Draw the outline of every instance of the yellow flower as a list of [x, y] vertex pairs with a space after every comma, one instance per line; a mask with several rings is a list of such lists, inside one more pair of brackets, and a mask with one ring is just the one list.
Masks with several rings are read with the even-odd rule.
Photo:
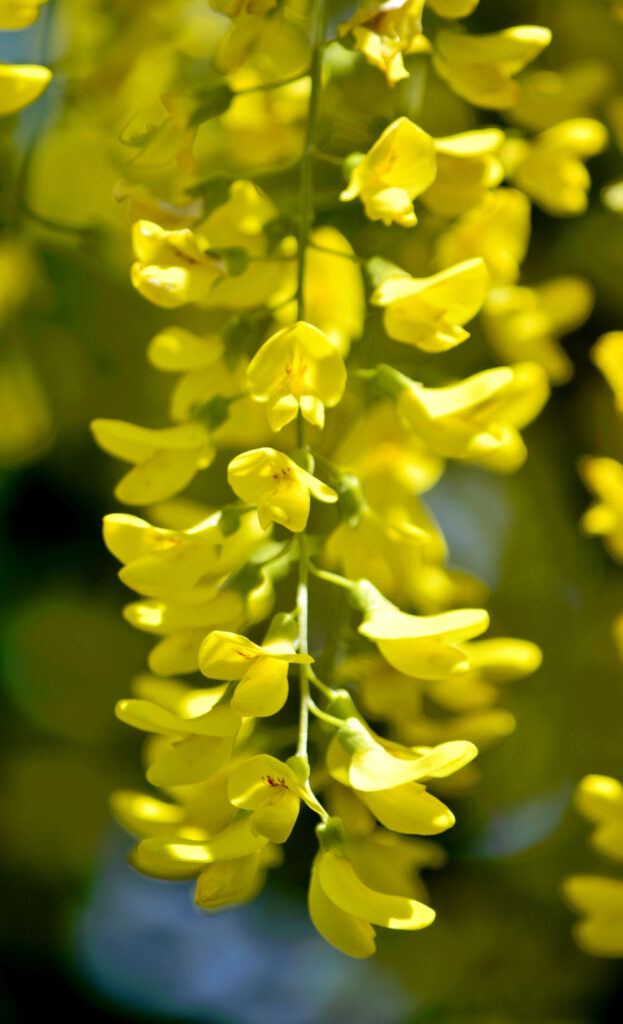
[[597, 852], [616, 861], [623, 861], [623, 785], [617, 780], [608, 776], [596, 775], [588, 775], [582, 779], [575, 793], [575, 805], [583, 816], [596, 825], [590, 841]]
[[[366, 300], [362, 272], [356, 260], [349, 258], [354, 255], [354, 250], [344, 235], [331, 225], [324, 225], [310, 232], [310, 244], [306, 251], [303, 288], [306, 320], [322, 331], [342, 357], [346, 358], [352, 341], [360, 337], [363, 332], [366, 310]], [[275, 312], [277, 320], [282, 323], [292, 323], [296, 318], [296, 299]]]
[[575, 938], [584, 951], [592, 955], [607, 957], [623, 957], [623, 881], [594, 875], [577, 875], [566, 878], [563, 884], [563, 894], [572, 908], [583, 916], [573, 929]]
[[477, 7], [479, 0], [426, 0], [426, 4], [441, 17], [449, 19], [456, 19], [466, 17]]
[[373, 924], [393, 929], [416, 930], [431, 925], [436, 913], [424, 904], [404, 896], [393, 895], [371, 889], [360, 880], [348, 858], [331, 851], [322, 850], [317, 856], [312, 867], [308, 901], [310, 916], [315, 927], [327, 941], [349, 956], [360, 958], [371, 956], [375, 951], [375, 934]]
[[497, 154], [501, 147], [505, 137], [501, 129], [492, 128], [465, 132], [435, 140], [437, 160], [437, 176], [433, 183], [422, 196], [422, 201], [433, 212], [442, 216], [453, 217], [463, 213], [480, 202], [488, 190], [498, 186], [504, 178], [504, 168]]
[[469, 667], [469, 659], [461, 645], [465, 641], [481, 634], [489, 627], [489, 616], [484, 609], [459, 609], [435, 615], [419, 616], [404, 613], [383, 597], [375, 587], [363, 579], [356, 586], [356, 594], [364, 609], [364, 617], [358, 632], [374, 641], [383, 657], [396, 669], [408, 675], [428, 679], [440, 679], [455, 671], [465, 672]]
[[359, 196], [364, 205], [366, 215], [372, 220], [380, 220], [387, 225], [395, 222], [404, 226], [413, 226], [417, 221], [412, 200], [426, 190], [434, 181], [436, 173], [435, 143], [430, 136], [406, 117], [401, 117], [389, 125], [352, 172], [348, 186], [340, 195], [340, 200], [349, 201]]
[[524, 194], [516, 189], [500, 188], [488, 193], [479, 205], [469, 210], [452, 225], [439, 239], [437, 245], [437, 261], [440, 266], [447, 267], [463, 260], [480, 257], [484, 260], [492, 283], [513, 283], [519, 278], [520, 266], [526, 254], [530, 233], [530, 202]]
[[41, 6], [50, 0], [0, 0], [0, 30], [13, 30], [25, 28], [33, 24], [39, 16]]
[[204, 252], [204, 240], [187, 228], [169, 231], [152, 222], [140, 220], [133, 225], [132, 236], [136, 259], [131, 268], [132, 283], [142, 296], [157, 305], [167, 309], [175, 308], [190, 302], [201, 302], [207, 299], [216, 281], [225, 275], [225, 265], [220, 257]]
[[144, 520], [132, 515], [116, 513], [104, 517], [104, 540], [110, 552], [124, 564], [118, 575], [124, 584], [146, 597], [163, 598], [184, 594], [200, 581], [204, 590], [207, 582], [215, 586], [231, 573], [242, 566], [266, 535], [260, 526], [255, 511], [241, 513], [233, 523], [233, 530], [227, 517], [217, 512], [186, 530], [175, 530], [156, 527]]
[[592, 361], [599, 369], [614, 394], [615, 406], [619, 412], [623, 414], [623, 331], [613, 331], [600, 336], [591, 349], [589, 354]]
[[388, 335], [395, 340], [414, 345], [427, 352], [442, 352], [454, 347], [470, 336], [462, 327], [477, 314], [485, 299], [488, 286], [488, 275], [483, 259], [477, 258], [456, 265], [427, 278], [415, 279], [408, 275], [389, 277], [371, 295], [371, 303], [384, 307], [384, 326]]
[[519, 125], [533, 131], [543, 130], [571, 118], [589, 116], [593, 106], [601, 100], [613, 84], [612, 68], [601, 60], [582, 60], [554, 70], [532, 70], [521, 77], [521, 101], [508, 112], [507, 116]]
[[317, 812], [322, 809], [302, 781], [288, 765], [270, 755], [262, 754], [249, 759], [232, 771], [228, 784], [228, 798], [235, 807], [252, 812], [249, 819], [252, 829], [274, 843], [281, 844], [288, 839], [298, 816], [301, 799]]
[[169, 682], [164, 689], [158, 681], [142, 689], [152, 699], [132, 699], [119, 701], [114, 710], [118, 718], [135, 728], [163, 738], [160, 744], [153, 750], [146, 776], [148, 781], [155, 786], [168, 787], [198, 783], [217, 772], [229, 758], [237, 734], [240, 728], [240, 719], [222, 699], [225, 690], [224, 686], [203, 690], [190, 689], [182, 684]]
[[434, 453], [449, 458], [470, 460], [495, 471], [512, 472], [524, 462], [527, 452], [518, 429], [530, 423], [540, 412], [549, 396], [549, 387], [545, 371], [536, 363], [521, 363], [511, 367], [501, 367], [480, 372], [455, 384], [439, 388], [427, 388], [414, 381], [399, 393], [397, 404], [398, 411], [408, 425], [421, 437]]
[[582, 161], [598, 154], [606, 147], [608, 140], [607, 130], [599, 121], [585, 118], [566, 121], [549, 128], [532, 140], [510, 139], [506, 142], [502, 154], [508, 176], [546, 212], [555, 216], [571, 216], [583, 213], [587, 207], [591, 179]]
[[288, 697], [288, 665], [292, 663], [311, 663], [314, 659], [310, 655], [296, 653], [291, 644], [284, 640], [273, 640], [260, 646], [240, 635], [214, 629], [204, 640], [199, 651], [199, 669], [205, 676], [212, 679], [239, 680], [231, 700], [231, 708], [242, 717], [270, 716], [280, 710]]
[[581, 521], [582, 529], [588, 534], [594, 536], [602, 536], [607, 550], [615, 560], [623, 562], [623, 465], [614, 459], [603, 457], [587, 457], [581, 459], [579, 466], [580, 474], [586, 486], [593, 492], [597, 499], [584, 514]]
[[256, 852], [230, 860], [217, 861], [209, 865], [198, 876], [194, 902], [202, 909], [211, 911], [223, 907], [242, 904], [250, 901], [258, 895], [264, 884], [268, 868], [280, 863], [281, 859], [280, 853], [269, 843]]
[[281, 329], [263, 344], [247, 368], [247, 381], [250, 394], [257, 402], [267, 403], [267, 415], [272, 430], [278, 431], [297, 416], [299, 410], [304, 418], [314, 426], [324, 427], [324, 407], [334, 407], [341, 400], [346, 383], [346, 370], [342, 358], [323, 332], [302, 320], [292, 326]]
[[497, 32], [477, 36], [444, 29], [436, 36], [433, 60], [436, 71], [456, 93], [476, 106], [494, 109], [505, 109], [517, 103], [520, 97], [520, 88], [513, 78], [551, 42], [551, 33], [549, 29], [537, 26], [518, 26]]
[[179, 492], [192, 480], [198, 470], [209, 466], [214, 456], [214, 450], [208, 430], [198, 422], [191, 422], [163, 429], [151, 429], [117, 420], [95, 419], [90, 426], [98, 445], [113, 456], [135, 465], [122, 479], [114, 491], [119, 501], [133, 505], [147, 504], [165, 499]]
[[387, 0], [379, 6], [358, 8], [349, 20], [339, 26], [338, 35], [339, 39], [351, 33], [354, 40], [354, 49], [363, 53], [367, 61], [384, 72], [390, 86], [409, 76], [404, 64], [403, 55], [430, 52], [430, 44], [422, 34], [421, 16], [425, 0]]
[[241, 453], [231, 461], [228, 468], [228, 481], [233, 490], [242, 501], [256, 505], [260, 523], [265, 530], [271, 522], [279, 523], [294, 532], [304, 531], [308, 519], [310, 506], [310, 494], [324, 503], [337, 502], [338, 496], [334, 490], [300, 467], [285, 454], [270, 448], [261, 448]]
[[589, 317], [594, 301], [594, 293], [589, 283], [579, 277], [558, 277], [536, 285], [496, 287], [489, 292], [484, 308], [484, 324], [493, 349], [503, 360], [511, 362], [525, 360], [541, 364], [553, 384], [564, 384], [573, 374], [573, 364], [560, 344], [559, 337], [579, 327]]
[[15, 114], [38, 99], [48, 86], [52, 78], [52, 73], [48, 68], [35, 65], [24, 65], [0, 64], [0, 116]]

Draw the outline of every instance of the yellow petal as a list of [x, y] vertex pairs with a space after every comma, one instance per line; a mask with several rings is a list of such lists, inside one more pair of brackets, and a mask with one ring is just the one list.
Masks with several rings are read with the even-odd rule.
[[238, 683], [231, 701], [231, 709], [242, 717], [262, 717], [274, 715], [282, 708], [288, 698], [288, 666], [286, 662], [267, 657], [259, 657], [249, 665], [242, 680]]
[[435, 919], [435, 912], [424, 904], [404, 897], [381, 893], [371, 889], [360, 880], [348, 860], [330, 852], [324, 852], [319, 855], [318, 872], [321, 887], [330, 900], [346, 913], [358, 916], [372, 923], [390, 928], [416, 930], [430, 925]]
[[388, 790], [362, 793], [361, 798], [380, 823], [390, 830], [411, 835], [434, 835], [446, 830], [454, 825], [455, 819], [451, 811], [437, 798], [426, 792], [425, 787], [418, 783], [408, 783]]
[[326, 895], [320, 883], [317, 857], [312, 869], [308, 899], [309, 914], [313, 924], [326, 941], [347, 955], [356, 958], [367, 958], [375, 953], [375, 933], [368, 921], [343, 911]]
[[52, 72], [47, 68], [34, 65], [24, 65], [0, 64], [0, 117], [16, 113], [32, 103], [45, 91], [52, 78]]
[[208, 737], [197, 735], [189, 735], [171, 745], [170, 749], [160, 756], [151, 764], [146, 773], [147, 780], [154, 786], [165, 787], [201, 782], [216, 772], [226, 761], [232, 751], [233, 741], [232, 736], [218, 737]]

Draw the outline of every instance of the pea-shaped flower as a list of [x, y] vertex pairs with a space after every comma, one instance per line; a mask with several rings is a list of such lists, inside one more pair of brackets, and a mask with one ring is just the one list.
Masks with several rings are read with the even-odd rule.
[[292, 663], [312, 663], [314, 658], [306, 654], [298, 654], [287, 640], [275, 640], [260, 646], [240, 635], [215, 629], [204, 639], [199, 652], [199, 669], [207, 678], [223, 680], [239, 680], [231, 701], [231, 708], [242, 717], [263, 717], [275, 714], [285, 703], [288, 693], [288, 665]]
[[520, 265], [526, 254], [530, 235], [531, 222], [530, 218], [531, 208], [529, 198], [517, 189], [499, 188], [487, 193], [481, 202], [461, 216], [439, 239], [437, 246], [437, 264], [447, 267], [466, 259], [480, 257], [485, 261], [492, 283], [514, 283], [520, 275]]
[[346, 370], [341, 356], [322, 331], [308, 323], [300, 321], [277, 332], [263, 344], [247, 368], [247, 380], [250, 393], [255, 400], [266, 404], [268, 420], [272, 429], [278, 431], [295, 418], [299, 411], [306, 420], [314, 426], [324, 427], [324, 407], [333, 407], [341, 400], [346, 382]]
[[398, 341], [414, 345], [427, 352], [442, 352], [454, 347], [470, 336], [462, 326], [477, 314], [486, 298], [488, 283], [488, 274], [483, 260], [479, 258], [466, 261], [427, 278], [415, 279], [408, 275], [389, 277], [373, 292], [371, 303], [384, 307], [384, 325], [388, 335]]
[[517, 26], [500, 31], [478, 36], [444, 29], [436, 37], [433, 61], [437, 72], [457, 94], [476, 106], [492, 109], [506, 109], [519, 101], [521, 87], [512, 79], [551, 42], [551, 33], [549, 29], [537, 26]]
[[588, 775], [582, 779], [575, 793], [575, 804], [580, 813], [597, 827], [591, 837], [591, 844], [599, 853], [614, 860], [623, 861], [623, 785], [617, 779], [600, 775]]
[[579, 467], [581, 476], [585, 484], [595, 495], [596, 500], [583, 515], [581, 525], [586, 533], [593, 536], [601, 536], [610, 555], [619, 562], [623, 562], [623, 464], [616, 460], [608, 457], [587, 457], [581, 459]]
[[132, 283], [142, 296], [156, 305], [170, 309], [192, 302], [200, 302], [207, 298], [216, 280], [225, 276], [225, 264], [220, 258], [205, 251], [197, 235], [188, 228], [167, 230], [152, 222], [140, 220], [133, 225], [132, 234], [133, 246], [136, 259], [131, 268]]
[[[429, 926], [435, 920], [435, 911], [421, 902], [405, 897], [377, 891], [366, 885], [358, 876], [348, 858], [330, 850], [322, 850], [317, 856], [312, 868], [308, 901], [310, 916], [315, 927], [326, 940], [347, 955], [357, 958], [367, 958], [375, 953], [375, 924], [392, 929], [417, 930]], [[388, 864], [388, 873], [391, 878], [391, 868]]]
[[276, 522], [296, 533], [304, 530], [308, 520], [310, 505], [310, 494], [322, 502], [335, 503], [339, 497], [334, 490], [296, 464], [293, 460], [283, 453], [271, 448], [260, 448], [241, 453], [230, 462], [228, 468], [228, 482], [238, 497], [244, 501], [257, 506], [258, 519], [265, 530], [271, 522]]
[[583, 917], [574, 927], [573, 932], [578, 943], [586, 952], [596, 956], [613, 957], [623, 957], [623, 880], [595, 875], [577, 875], [566, 878], [563, 884], [563, 893], [570, 906]]
[[317, 812], [323, 810], [293, 770], [285, 763], [270, 755], [262, 754], [248, 759], [231, 773], [227, 789], [228, 799], [237, 808], [251, 812], [250, 819], [252, 828], [261, 835], [275, 843], [282, 843], [287, 840], [297, 819], [301, 799]]
[[601, 122], [588, 118], [578, 118], [562, 122], [544, 131], [533, 140], [512, 139], [507, 142], [502, 153], [508, 176], [546, 212], [554, 216], [570, 216], [582, 214], [587, 208], [591, 179], [583, 161], [598, 154], [606, 147], [608, 140], [607, 130]]
[[413, 199], [425, 191], [434, 181], [436, 173], [436, 160], [434, 139], [406, 117], [401, 117], [389, 125], [352, 172], [348, 186], [340, 195], [340, 200], [349, 201], [359, 196], [364, 205], [366, 215], [372, 220], [380, 220], [388, 226], [393, 222], [406, 226], [413, 226], [418, 222], [413, 206]]
[[163, 429], [151, 429], [118, 420], [96, 419], [90, 425], [98, 446], [118, 458], [135, 465], [122, 479], [114, 491], [118, 500], [131, 505], [147, 504], [163, 500], [176, 494], [191, 481], [199, 469], [207, 467], [213, 460], [214, 450], [208, 430], [198, 422], [191, 422]]
[[430, 51], [430, 43], [422, 34], [421, 16], [425, 0], [388, 0], [375, 8], [364, 6], [358, 9], [349, 21], [339, 26], [338, 34], [340, 38], [352, 33], [354, 44], [354, 49], [363, 53], [367, 61], [384, 72], [390, 86], [409, 76], [404, 64], [403, 55]]
[[0, 30], [15, 30], [25, 28], [31, 25], [38, 19], [41, 6], [50, 0], [0, 0]]
[[48, 86], [52, 78], [52, 72], [46, 67], [35, 65], [0, 64], [0, 116], [10, 115], [18, 112], [38, 99]]
[[491, 188], [498, 186], [504, 178], [504, 168], [499, 158], [498, 153], [504, 141], [505, 135], [500, 129], [492, 128], [465, 132], [452, 136], [434, 139], [437, 158], [437, 176], [433, 183], [422, 196], [422, 200], [429, 209], [442, 216], [451, 217], [461, 214], [477, 204]]

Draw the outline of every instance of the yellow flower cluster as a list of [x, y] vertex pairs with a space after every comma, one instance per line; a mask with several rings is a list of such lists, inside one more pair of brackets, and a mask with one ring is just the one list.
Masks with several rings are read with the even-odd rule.
[[[138, 516], [117, 512], [105, 517], [104, 542], [122, 565], [119, 578], [138, 595], [123, 611], [130, 624], [156, 637], [148, 669], [117, 708], [118, 718], [145, 733], [146, 780], [164, 794], [123, 791], [112, 797], [116, 818], [139, 839], [130, 863], [151, 877], [197, 879], [196, 904], [209, 910], [249, 900], [258, 892], [302, 812], [319, 818], [309, 889], [310, 918], [326, 940], [351, 957], [374, 953], [375, 927], [425, 929], [436, 917], [416, 872], [440, 864], [444, 853], [427, 839], [453, 826], [454, 814], [438, 797], [476, 782], [475, 755], [513, 731], [514, 718], [499, 702], [505, 684], [537, 671], [542, 655], [531, 641], [484, 634], [489, 626], [484, 583], [450, 564], [446, 540], [424, 500], [451, 461], [502, 474], [519, 471], [528, 454], [523, 434], [573, 368], [560, 340], [590, 316], [594, 291], [583, 279], [565, 274], [524, 285], [519, 279], [530, 241], [532, 202], [550, 217], [582, 214], [591, 184], [584, 162], [606, 148], [606, 129], [589, 115], [596, 84], [582, 78], [547, 111], [538, 101], [541, 71], [515, 78], [551, 41], [548, 28], [528, 25], [476, 36], [455, 22], [475, 11], [477, 0], [395, 0], [358, 7], [338, 29], [338, 42], [327, 42], [325, 0], [309, 0], [309, 38], [300, 35], [301, 6], [269, 0], [213, 1], [211, 62], [189, 55], [184, 90], [170, 68], [159, 79], [155, 123], [145, 112], [125, 181], [116, 189], [131, 222], [131, 284], [163, 320], [146, 353], [152, 368], [173, 378], [168, 425], [147, 427], [119, 420], [95, 419], [91, 429], [99, 446], [131, 467], [114, 490], [119, 502], [148, 508]], [[451, 89], [464, 116], [454, 134], [422, 128], [413, 102], [404, 113], [396, 89], [383, 124], [349, 124], [334, 148], [331, 128], [350, 75], [384, 73], [391, 87], [429, 58], [437, 89]], [[599, 473], [599, 504], [584, 524], [623, 552], [623, 522], [613, 472]], [[474, 326], [504, 365], [471, 364], [464, 378], [444, 368], [444, 353], [460, 356]], [[614, 336], [596, 348], [594, 359], [623, 392]], [[472, 108], [495, 111], [502, 128], [480, 120]], [[191, 501], [178, 496], [191, 484]]]

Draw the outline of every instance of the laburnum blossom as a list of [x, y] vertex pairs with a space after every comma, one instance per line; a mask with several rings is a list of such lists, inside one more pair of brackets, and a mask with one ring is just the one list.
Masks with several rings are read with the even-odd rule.
[[589, 116], [593, 107], [602, 100], [613, 84], [611, 68], [604, 61], [592, 59], [574, 61], [555, 70], [549, 69], [532, 70], [522, 75], [520, 102], [509, 110], [506, 116], [514, 122], [531, 131], [540, 131], [572, 118]]
[[483, 198], [487, 191], [500, 185], [504, 177], [504, 168], [499, 155], [505, 136], [501, 129], [490, 128], [464, 132], [456, 135], [435, 139], [435, 146], [437, 162], [437, 174], [434, 182], [422, 195], [422, 201], [432, 212], [448, 217], [454, 217], [473, 207]]
[[623, 561], [623, 465], [617, 460], [607, 457], [592, 457], [586, 456], [580, 460], [579, 466], [580, 474], [587, 488], [594, 493], [596, 500], [584, 514], [581, 520], [582, 529], [591, 536], [601, 536], [610, 555], [618, 561]]
[[50, 0], [0, 0], [0, 30], [15, 30], [25, 28], [33, 24], [39, 18], [40, 8]]
[[338, 501], [338, 495], [333, 489], [300, 467], [288, 456], [271, 448], [261, 448], [242, 453], [234, 458], [228, 465], [228, 481], [237, 496], [246, 502], [256, 505], [260, 524], [266, 529], [271, 522], [279, 523], [294, 532], [300, 532], [306, 527], [310, 508], [310, 495], [325, 503], [332, 503]]
[[565, 121], [545, 130], [533, 140], [519, 139], [508, 139], [503, 149], [502, 156], [508, 177], [532, 198], [545, 212], [555, 216], [570, 216], [582, 214], [587, 208], [591, 179], [583, 161], [600, 153], [607, 146], [608, 132], [602, 123], [593, 119], [585, 118]]
[[37, 100], [48, 86], [52, 78], [52, 72], [46, 67], [35, 65], [0, 64], [0, 116], [5, 116], [17, 113]]
[[387, 277], [371, 296], [371, 303], [384, 307], [384, 324], [387, 334], [396, 340], [413, 345], [427, 352], [442, 352], [454, 347], [470, 336], [463, 326], [477, 314], [485, 300], [488, 286], [488, 275], [483, 259], [477, 258], [456, 265], [427, 278], [415, 279], [406, 274]]
[[449, 458], [473, 460], [486, 467], [501, 472], [512, 472], [522, 464], [526, 457], [526, 449], [519, 431], [540, 413], [549, 395], [549, 385], [545, 371], [537, 363], [521, 363], [511, 367], [501, 367], [483, 371], [455, 384], [439, 388], [428, 388], [414, 382], [400, 391], [397, 401], [398, 412], [436, 454]]
[[439, 237], [437, 244], [437, 264], [446, 267], [470, 258], [481, 257], [485, 262], [492, 283], [513, 284], [519, 278], [520, 265], [526, 255], [531, 231], [530, 202], [526, 195], [517, 189], [501, 188], [488, 192], [480, 203], [466, 212]]
[[320, 806], [302, 780], [290, 766], [270, 755], [261, 754], [250, 758], [233, 770], [229, 778], [227, 790], [228, 798], [234, 807], [250, 812], [251, 827], [270, 841], [280, 844], [288, 839], [299, 813], [301, 799], [313, 810], [317, 811]]
[[429, 52], [431, 48], [427, 39], [422, 34], [422, 12], [425, 0], [387, 0], [383, 4], [358, 8], [350, 19], [339, 26], [338, 33], [340, 39], [352, 33], [355, 50], [362, 52], [369, 63], [383, 71], [390, 86], [409, 76], [404, 63], [404, 55]]
[[416, 930], [429, 926], [435, 920], [435, 910], [416, 900], [373, 890], [360, 880], [347, 856], [328, 850], [321, 850], [313, 863], [308, 899], [309, 912], [312, 921], [322, 936], [336, 948], [354, 958], [367, 958], [375, 952], [375, 932], [372, 924], [393, 929]]
[[548, 28], [536, 26], [518, 26], [497, 32], [480, 35], [475, 35], [444, 29], [436, 36], [433, 60], [435, 70], [457, 94], [476, 106], [492, 109], [505, 109], [517, 103], [521, 95], [520, 87], [513, 78], [551, 42], [551, 33]]
[[305, 321], [298, 322], [277, 332], [262, 345], [247, 368], [247, 381], [250, 394], [257, 401], [266, 404], [268, 420], [272, 429], [278, 431], [294, 419], [300, 410], [302, 416], [315, 427], [324, 427], [324, 407], [333, 407], [341, 400], [346, 383], [346, 369], [342, 358], [323, 332]]
[[[583, 915], [572, 931], [578, 943], [586, 952], [596, 956], [623, 957], [623, 880], [596, 875], [573, 875], [563, 881], [563, 894], [573, 910]], [[623, 787], [619, 781], [611, 777], [599, 775], [590, 775], [583, 778], [575, 792], [575, 804], [580, 813], [596, 826], [590, 840], [592, 845], [600, 854], [617, 862], [623, 861]]]
[[565, 276], [528, 286], [498, 286], [489, 291], [483, 311], [483, 322], [493, 350], [504, 360], [510, 362], [526, 360], [541, 364], [553, 384], [563, 384], [573, 375], [573, 364], [559, 342], [560, 336], [577, 329], [588, 317], [593, 307], [594, 293], [589, 283], [582, 278]]
[[279, 639], [271, 640], [260, 646], [240, 635], [214, 629], [204, 640], [199, 651], [199, 667], [202, 674], [211, 679], [239, 680], [231, 699], [231, 708], [242, 717], [269, 716], [275, 714], [285, 703], [288, 693], [288, 665], [292, 663], [308, 664], [314, 661], [308, 654], [297, 653], [288, 641]]
[[246, 59], [263, 29], [264, 16], [277, 6], [277, 0], [211, 0], [210, 6], [215, 10], [231, 18], [233, 23], [220, 41], [214, 59], [215, 67], [223, 74], [227, 74], [237, 69]]
[[131, 268], [132, 283], [142, 296], [156, 305], [169, 309], [193, 302], [200, 302], [208, 297], [216, 281], [225, 275], [225, 265], [223, 259], [206, 251], [207, 243], [188, 228], [168, 230], [148, 221], [140, 220], [133, 225], [132, 234], [134, 252], [136, 259]]
[[394, 222], [409, 228], [418, 222], [413, 206], [413, 200], [427, 189], [435, 179], [436, 171], [435, 140], [406, 117], [401, 117], [389, 125], [352, 171], [347, 188], [340, 193], [340, 200], [347, 201], [360, 197], [367, 216], [372, 220], [381, 220], [386, 226]]
[[209, 465], [214, 458], [214, 449], [208, 429], [200, 422], [190, 422], [167, 428], [153, 429], [118, 420], [95, 419], [91, 425], [95, 440], [102, 449], [122, 460], [133, 464], [134, 468], [122, 478], [115, 490], [116, 497], [125, 504], [140, 505], [163, 500], [177, 493], [190, 482], [199, 470]]
[[460, 644], [479, 635], [489, 627], [489, 616], [484, 609], [473, 608], [459, 609], [438, 614], [421, 616], [404, 613], [389, 601], [368, 581], [362, 580], [356, 586], [357, 597], [364, 609], [364, 617], [358, 628], [360, 634], [374, 641], [383, 657], [396, 669], [409, 675], [430, 679], [441, 678], [451, 673], [466, 671], [469, 667], [469, 659]]
[[592, 361], [599, 369], [614, 394], [615, 406], [619, 412], [623, 412], [623, 331], [613, 331], [600, 336], [589, 352]]

